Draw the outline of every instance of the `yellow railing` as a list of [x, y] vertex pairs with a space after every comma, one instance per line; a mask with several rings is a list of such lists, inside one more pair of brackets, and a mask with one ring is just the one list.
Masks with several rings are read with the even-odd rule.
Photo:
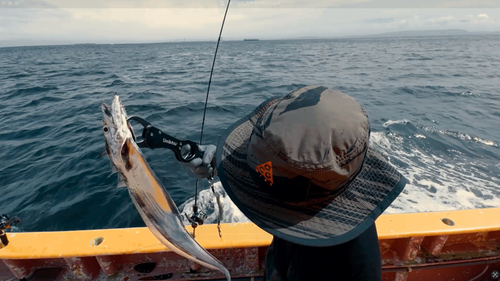
[[[72, 257], [149, 253], [168, 250], [152, 234], [145, 226], [141, 228], [107, 229], [97, 230], [48, 232], [8, 233], [9, 245], [0, 250], [0, 259], [30, 259]], [[420, 236], [453, 235], [451, 234], [486, 232], [500, 230], [500, 208], [491, 208], [489, 209], [479, 209], [455, 211], [382, 215], [376, 222], [379, 236], [379, 240]], [[198, 227], [196, 232], [199, 243], [207, 249], [267, 246], [271, 242], [272, 236], [251, 223], [221, 224], [222, 238], [219, 238], [216, 225], [205, 225]]]

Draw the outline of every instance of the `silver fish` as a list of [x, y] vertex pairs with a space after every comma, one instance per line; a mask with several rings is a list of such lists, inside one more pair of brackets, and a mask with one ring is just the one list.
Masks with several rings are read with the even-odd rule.
[[132, 129], [127, 121], [127, 115], [118, 95], [114, 95], [111, 107], [104, 103], [102, 104], [103, 120], [103, 131], [105, 138], [107, 154], [127, 187], [131, 198], [135, 206], [146, 225], [159, 241], [176, 253], [209, 268], [221, 271], [229, 281], [231, 280], [229, 272], [220, 262], [193, 239], [186, 229], [182, 221], [180, 212], [174, 202], [145, 159], [141, 151], [134, 140]]

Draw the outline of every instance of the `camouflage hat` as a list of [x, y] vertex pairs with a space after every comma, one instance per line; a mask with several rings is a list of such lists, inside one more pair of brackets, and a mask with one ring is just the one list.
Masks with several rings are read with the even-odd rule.
[[296, 90], [281, 98], [271, 98], [260, 105], [251, 113], [228, 128], [219, 141], [216, 154], [218, 174], [225, 190], [236, 205], [251, 221], [271, 234], [297, 244], [312, 246], [330, 246], [340, 244], [355, 238], [373, 224], [376, 218], [388, 207], [404, 188], [407, 180], [382, 157], [369, 146], [370, 124], [366, 113], [358, 102], [347, 95], [321, 86], [308, 86]]

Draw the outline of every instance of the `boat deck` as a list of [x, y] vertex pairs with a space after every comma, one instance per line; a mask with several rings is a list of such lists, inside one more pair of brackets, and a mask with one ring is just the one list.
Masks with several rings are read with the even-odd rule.
[[[17, 233], [7, 233], [10, 243], [0, 251], [0, 280], [182, 280], [226, 280], [220, 272], [211, 270], [185, 259], [170, 251], [157, 240], [146, 227], [140, 228], [110, 229], [81, 231]], [[383, 280], [411, 281], [416, 280], [495, 280], [492, 276], [495, 270], [500, 271], [500, 208], [441, 212], [383, 215], [376, 221], [383, 264]], [[233, 280], [262, 280], [265, 253], [273, 237], [251, 223], [221, 224], [222, 239], [219, 237], [216, 225], [202, 225], [197, 230], [197, 240], [227, 267], [231, 274]]]

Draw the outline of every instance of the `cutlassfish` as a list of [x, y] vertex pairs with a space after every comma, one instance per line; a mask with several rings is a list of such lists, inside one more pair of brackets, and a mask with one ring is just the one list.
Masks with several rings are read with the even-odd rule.
[[209, 268], [221, 271], [228, 281], [232, 280], [229, 273], [222, 263], [203, 248], [187, 231], [182, 221], [180, 213], [176, 205], [145, 159], [140, 149], [135, 142], [132, 129], [127, 120], [127, 115], [118, 95], [114, 95], [111, 106], [102, 103], [103, 121], [103, 130], [107, 153], [113, 165], [120, 175], [138, 212], [149, 229], [160, 242], [176, 253]]

